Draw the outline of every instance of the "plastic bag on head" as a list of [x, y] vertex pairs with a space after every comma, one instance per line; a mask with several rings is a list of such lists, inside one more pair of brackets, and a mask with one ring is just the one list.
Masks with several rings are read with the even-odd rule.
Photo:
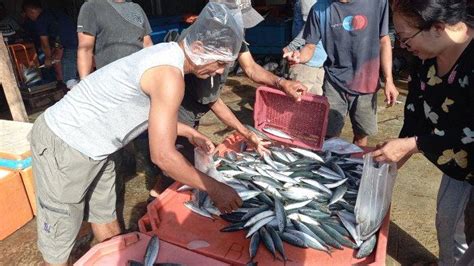
[[354, 211], [357, 224], [356, 229], [360, 240], [366, 240], [376, 232], [380, 227], [389, 209], [391, 201], [393, 189], [397, 172], [397, 167], [395, 163], [388, 164], [386, 163], [381, 164], [374, 162], [370, 153], [364, 156], [364, 164], [361, 182], [358, 193], [355, 209]]
[[[195, 65], [205, 65], [217, 61], [230, 62], [236, 60], [242, 44], [244, 32], [243, 27], [242, 17], [239, 9], [233, 9], [226, 5], [219, 3], [209, 2], [202, 10], [195, 23], [191, 25], [183, 41], [186, 54]], [[200, 49], [193, 49], [193, 45], [200, 45]]]

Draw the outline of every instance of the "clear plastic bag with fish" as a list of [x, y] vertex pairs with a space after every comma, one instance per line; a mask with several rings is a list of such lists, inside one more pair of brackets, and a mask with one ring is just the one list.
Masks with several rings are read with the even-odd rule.
[[393, 189], [397, 172], [397, 168], [395, 163], [388, 164], [386, 163], [381, 164], [374, 161], [370, 154], [366, 154], [364, 157], [364, 167], [360, 186], [355, 207], [355, 215], [357, 224], [356, 229], [360, 240], [365, 240], [372, 236], [380, 227], [390, 207]]

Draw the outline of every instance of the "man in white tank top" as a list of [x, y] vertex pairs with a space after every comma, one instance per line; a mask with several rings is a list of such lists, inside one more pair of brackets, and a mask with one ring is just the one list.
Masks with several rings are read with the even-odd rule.
[[[59, 102], [47, 109], [45, 113], [37, 119], [31, 133], [31, 145], [38, 202], [37, 219], [38, 247], [47, 264], [66, 265], [83, 218], [90, 222], [95, 236], [100, 242], [120, 233], [115, 211], [115, 178], [114, 163], [107, 157], [149, 128], [151, 160], [177, 181], [207, 192], [218, 209], [224, 213], [237, 209], [243, 202], [231, 187], [219, 182], [195, 169], [174, 147], [177, 135], [187, 137], [191, 143], [210, 153], [216, 148], [209, 139], [192, 128], [177, 122], [178, 111], [184, 92], [183, 74], [192, 73], [201, 78], [222, 74], [227, 64], [237, 58], [243, 38], [243, 29], [240, 11], [229, 9], [226, 5], [208, 2], [184, 40], [179, 43], [164, 43], [149, 47], [114, 62], [96, 71], [85, 78]], [[89, 207], [88, 212], [84, 213], [86, 203]]]

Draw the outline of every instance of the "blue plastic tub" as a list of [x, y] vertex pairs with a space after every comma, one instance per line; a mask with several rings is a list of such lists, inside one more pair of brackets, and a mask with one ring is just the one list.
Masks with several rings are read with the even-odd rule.
[[266, 55], [269, 54], [282, 54], [282, 50], [291, 40], [291, 30], [292, 20], [283, 20], [267, 19], [256, 26], [247, 30], [245, 36], [246, 41], [250, 44], [249, 47], [250, 51], [254, 54]]
[[183, 16], [169, 16], [165, 17], [154, 17], [148, 18], [152, 29], [150, 36], [154, 44], [163, 42], [165, 35], [170, 31], [176, 31], [180, 33], [187, 26], [183, 22]]

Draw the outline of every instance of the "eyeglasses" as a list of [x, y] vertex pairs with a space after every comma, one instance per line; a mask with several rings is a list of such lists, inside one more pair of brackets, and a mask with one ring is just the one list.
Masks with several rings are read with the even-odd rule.
[[395, 38], [399, 40], [401, 46], [404, 47], [402, 46], [409, 48], [410, 48], [410, 44], [409, 46], [408, 42], [415, 37], [424, 30], [422, 29], [421, 29], [418, 31], [410, 37], [409, 37], [405, 39], [403, 41], [398, 33], [395, 33]]

